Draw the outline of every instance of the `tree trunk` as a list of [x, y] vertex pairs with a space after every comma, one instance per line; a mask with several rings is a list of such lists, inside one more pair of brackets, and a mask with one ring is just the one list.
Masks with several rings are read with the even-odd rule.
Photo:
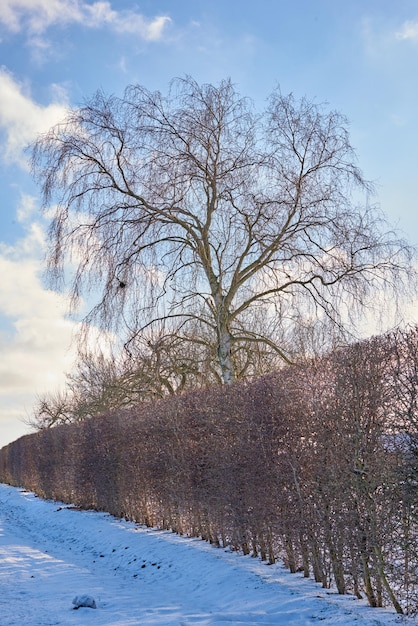
[[223, 383], [228, 385], [233, 383], [235, 379], [235, 369], [232, 358], [232, 349], [233, 337], [229, 329], [230, 313], [223, 295], [218, 285], [216, 293], [213, 296], [216, 311], [217, 325], [218, 360], [221, 371]]
[[294, 548], [292, 539], [289, 533], [285, 533], [283, 538], [286, 556], [287, 565], [291, 573], [296, 573], [297, 567]]
[[326, 526], [325, 535], [325, 542], [328, 548], [329, 556], [335, 583], [339, 594], [346, 594], [346, 589], [344, 573], [344, 568], [341, 556], [341, 551], [337, 548], [335, 540], [333, 536], [334, 532], [329, 518], [328, 513], [324, 521]]
[[231, 352], [232, 352], [232, 337], [229, 331], [226, 327], [218, 329], [218, 358], [224, 384], [232, 384], [235, 379], [235, 369], [233, 364]]
[[325, 571], [323, 560], [321, 556], [321, 549], [315, 536], [311, 533], [310, 541], [312, 566], [315, 582], [322, 584], [323, 588], [327, 587]]
[[365, 591], [370, 607], [377, 608], [377, 602], [375, 594], [373, 588], [368, 558], [367, 554], [363, 551], [361, 557], [363, 568], [363, 578], [365, 586]]
[[378, 573], [384, 586], [395, 609], [398, 614], [405, 614], [392, 588], [391, 587], [384, 570], [384, 560], [381, 548], [376, 546], [375, 545], [374, 550], [377, 560], [377, 567]]
[[302, 559], [303, 571], [305, 578], [309, 578], [310, 574], [309, 548], [307, 544], [307, 540], [302, 531], [299, 531], [299, 541]]

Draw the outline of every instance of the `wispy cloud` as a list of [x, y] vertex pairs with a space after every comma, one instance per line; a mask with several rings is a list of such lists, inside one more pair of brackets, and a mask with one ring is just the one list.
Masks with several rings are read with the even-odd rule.
[[418, 41], [418, 20], [414, 21], [406, 21], [402, 26], [396, 33], [396, 38], [400, 40], [409, 40]]
[[97, 2], [90, 5], [81, 5], [84, 13], [84, 25], [95, 28], [99, 28], [103, 26], [108, 25], [117, 32], [122, 33], [138, 34], [146, 40], [155, 41], [161, 38], [165, 26], [171, 19], [167, 16], [158, 16], [149, 21], [142, 15], [133, 11], [125, 11], [119, 12], [112, 9], [109, 2]]
[[64, 92], [58, 89], [54, 92], [55, 101], [45, 107], [34, 102], [24, 85], [17, 82], [11, 74], [4, 68], [0, 68], [0, 132], [5, 136], [2, 158], [7, 163], [16, 163], [26, 168], [26, 158], [24, 154], [24, 150], [28, 144], [34, 140], [39, 133], [45, 132], [52, 126], [64, 118], [68, 108]]
[[3, 0], [0, 4], [0, 21], [9, 31], [17, 33], [26, 30], [32, 38], [39, 36], [52, 26], [78, 24], [88, 28], [100, 28], [107, 27], [119, 33], [129, 33], [138, 35], [145, 40], [152, 41], [158, 40], [162, 37], [165, 26], [172, 20], [166, 15], [157, 16], [150, 19], [133, 10], [124, 10], [120, 11], [113, 9], [111, 3], [106, 1], [99, 1], [91, 3], [83, 2], [83, 0]]

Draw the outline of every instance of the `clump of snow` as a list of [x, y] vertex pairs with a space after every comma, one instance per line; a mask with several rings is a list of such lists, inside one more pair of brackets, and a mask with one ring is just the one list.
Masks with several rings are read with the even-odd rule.
[[74, 605], [73, 609], [78, 609], [82, 607], [90, 608], [95, 609], [97, 608], [95, 600], [92, 596], [86, 595], [78, 595], [73, 599], [72, 604]]
[[[0, 552], [1, 626], [168, 626], [312, 626], [320, 622], [325, 626], [413, 626], [415, 620], [398, 616], [391, 609], [373, 609], [353, 596], [340, 596], [333, 590], [326, 590], [312, 580], [304, 579], [302, 573], [291, 574], [279, 564], [268, 566], [257, 559], [213, 547], [200, 540], [180, 537], [170, 532], [151, 529], [116, 519], [107, 514], [90, 511], [77, 511], [62, 504], [43, 500], [28, 492], [0, 484]], [[93, 611], [80, 605], [78, 612], [71, 609], [70, 598], [76, 596], [80, 589], [88, 590], [99, 610]]]

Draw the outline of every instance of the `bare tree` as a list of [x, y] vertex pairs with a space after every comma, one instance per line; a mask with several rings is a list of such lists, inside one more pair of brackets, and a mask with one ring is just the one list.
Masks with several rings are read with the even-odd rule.
[[123, 327], [128, 341], [147, 333], [162, 321], [175, 323], [177, 337], [192, 338], [214, 352], [219, 374], [225, 384], [249, 370], [245, 365], [250, 355], [270, 353], [289, 362], [293, 353], [285, 332], [309, 309], [342, 327], [378, 287], [399, 284], [410, 261], [410, 251], [393, 233], [385, 233], [385, 223], [372, 207], [358, 208], [356, 198], [369, 188], [356, 164], [345, 117], [318, 104], [273, 92], [265, 111], [257, 114], [248, 100], [240, 97], [228, 79], [218, 85], [199, 85], [190, 77], [173, 81], [166, 97], [136, 85], [127, 88], [122, 98], [97, 93], [86, 105], [69, 113], [67, 119], [39, 138], [33, 148], [33, 170], [42, 189], [45, 207], [55, 206], [50, 231], [49, 269], [55, 278], [68, 276], [69, 260], [72, 264], [72, 293], [75, 300], [84, 292], [102, 294], [86, 318], [87, 325], [94, 322], [110, 330]]
[[189, 390], [220, 383], [219, 374], [214, 368], [213, 355], [203, 348], [198, 338], [185, 336], [178, 337], [172, 329], [168, 334], [161, 327], [158, 332], [150, 334], [146, 337], [138, 336], [130, 345], [129, 352], [103, 354], [100, 350], [80, 352], [76, 368], [67, 374], [65, 390], [46, 393], [38, 398], [26, 423], [38, 430], [69, 423], [82, 421], [96, 415], [108, 414], [122, 408], [132, 407], [138, 403], [162, 398]]
[[69, 390], [67, 389], [63, 391], [59, 390], [51, 393], [47, 393], [39, 395], [32, 410], [32, 414], [24, 422], [37, 430], [41, 430], [61, 424], [71, 423], [77, 420], [74, 414], [74, 405], [73, 398]]

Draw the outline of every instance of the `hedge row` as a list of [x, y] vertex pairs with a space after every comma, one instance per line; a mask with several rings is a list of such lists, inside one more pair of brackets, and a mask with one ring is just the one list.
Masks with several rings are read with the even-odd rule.
[[44, 497], [102, 510], [136, 522], [192, 536], [199, 536], [217, 546], [228, 546], [271, 562], [282, 559], [292, 572], [300, 571], [325, 586], [335, 585], [340, 593], [353, 592], [359, 597], [366, 596], [372, 607], [391, 603], [398, 612], [412, 612], [418, 608], [417, 502], [417, 475], [415, 391], [418, 398], [416, 346], [417, 331], [387, 336], [359, 344], [301, 366], [288, 368], [250, 383], [202, 390], [150, 404], [141, 404], [119, 413], [99, 416], [81, 423], [60, 426], [23, 437], [0, 451], [0, 480], [25, 487]]

